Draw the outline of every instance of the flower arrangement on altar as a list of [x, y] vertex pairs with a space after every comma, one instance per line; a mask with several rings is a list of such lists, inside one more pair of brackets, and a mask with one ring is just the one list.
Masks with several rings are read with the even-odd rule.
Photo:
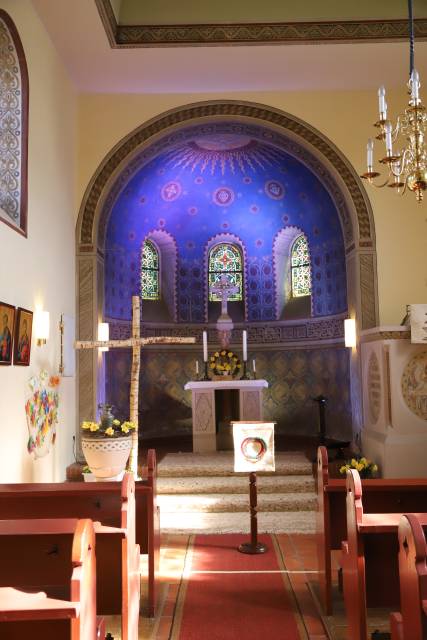
[[114, 438], [130, 436], [135, 428], [135, 424], [133, 422], [129, 421], [120, 422], [120, 420], [114, 418], [111, 405], [102, 404], [98, 406], [103, 410], [99, 422], [91, 421], [82, 421], [81, 428], [85, 437], [94, 438]]
[[223, 349], [223, 350], [215, 352], [213, 356], [210, 357], [210, 363], [209, 365], [211, 373], [218, 376], [230, 376], [234, 377], [241, 369], [241, 364], [238, 357], [231, 351]]
[[340, 469], [340, 474], [346, 474], [348, 469], [356, 469], [359, 473], [361, 478], [374, 478], [378, 471], [378, 466], [367, 458], [358, 456], [345, 463]]
[[50, 449], [50, 445], [54, 443], [56, 434], [56, 425], [58, 421], [58, 414], [59, 398], [57, 387], [59, 386], [60, 380], [59, 376], [49, 375], [46, 370], [41, 370], [38, 376], [32, 376], [29, 381], [29, 386], [31, 394], [25, 405], [25, 410], [29, 435], [27, 447], [29, 453], [34, 453], [36, 458], [42, 457], [48, 453]]

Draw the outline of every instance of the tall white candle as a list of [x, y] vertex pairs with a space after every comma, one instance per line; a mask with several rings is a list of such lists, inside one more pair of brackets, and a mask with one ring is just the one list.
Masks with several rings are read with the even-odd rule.
[[252, 361], [252, 369], [255, 374], [256, 371], [256, 361], [254, 358]]
[[247, 359], [247, 331], [245, 330], [243, 330], [243, 359], [246, 363]]
[[374, 143], [372, 139], [368, 139], [367, 148], [367, 161], [368, 171], [371, 171], [373, 166], [373, 153]]
[[419, 90], [420, 84], [419, 79], [419, 75], [416, 69], [413, 69], [412, 73], [411, 74], [411, 96], [414, 103], [415, 104], [417, 104], [419, 97]]
[[387, 121], [385, 125], [384, 124], [385, 132], [385, 138], [386, 150], [389, 155], [392, 155], [392, 126], [390, 121]]
[[203, 358], [204, 362], [207, 362], [208, 358], [207, 336], [207, 332], [203, 331]]
[[199, 372], [199, 362], [200, 361], [196, 360], [196, 373], [198, 376]]
[[386, 119], [387, 105], [386, 107], [385, 96], [385, 87], [381, 86], [378, 91], [379, 107], [380, 119]]

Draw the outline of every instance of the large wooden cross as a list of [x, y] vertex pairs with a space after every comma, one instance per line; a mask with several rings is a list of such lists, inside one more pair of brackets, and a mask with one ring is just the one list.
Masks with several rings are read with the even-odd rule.
[[130, 391], [130, 401], [129, 420], [135, 424], [135, 428], [132, 434], [132, 447], [128, 464], [128, 470], [132, 472], [136, 479], [137, 476], [138, 452], [138, 411], [139, 383], [141, 356], [141, 347], [152, 344], [195, 344], [195, 338], [191, 337], [158, 337], [140, 338], [140, 301], [139, 296], [132, 296], [132, 330], [130, 339], [102, 341], [75, 341], [75, 347], [77, 350], [84, 349], [93, 349], [105, 347], [112, 348], [132, 347], [132, 361]]

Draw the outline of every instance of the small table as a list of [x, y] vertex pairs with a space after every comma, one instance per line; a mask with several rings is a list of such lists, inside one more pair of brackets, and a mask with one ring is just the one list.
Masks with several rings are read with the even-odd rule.
[[248, 380], [232, 380], [208, 381], [192, 381], [187, 383], [183, 389], [192, 391], [192, 417], [193, 451], [198, 453], [216, 451], [216, 425], [215, 392], [230, 389], [239, 390], [239, 415], [234, 419], [253, 421], [262, 421], [262, 389], [268, 387], [268, 382], [262, 379]]

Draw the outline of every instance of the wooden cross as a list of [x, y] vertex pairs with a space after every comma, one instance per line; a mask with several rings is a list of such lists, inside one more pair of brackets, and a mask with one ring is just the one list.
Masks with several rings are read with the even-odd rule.
[[233, 286], [226, 275], [222, 274], [219, 282], [211, 286], [210, 290], [220, 298], [221, 302], [221, 316], [227, 316], [227, 306], [228, 298], [233, 294], [238, 292], [239, 288], [237, 285]]
[[132, 331], [130, 339], [102, 341], [75, 341], [75, 347], [77, 350], [84, 349], [94, 349], [102, 347], [117, 348], [132, 347], [132, 361], [130, 391], [130, 401], [129, 420], [135, 424], [135, 428], [132, 434], [132, 447], [128, 464], [128, 470], [132, 472], [135, 478], [137, 477], [138, 451], [138, 409], [139, 383], [141, 356], [141, 347], [152, 344], [194, 344], [196, 340], [192, 337], [158, 337], [140, 338], [140, 301], [139, 296], [132, 296]]

